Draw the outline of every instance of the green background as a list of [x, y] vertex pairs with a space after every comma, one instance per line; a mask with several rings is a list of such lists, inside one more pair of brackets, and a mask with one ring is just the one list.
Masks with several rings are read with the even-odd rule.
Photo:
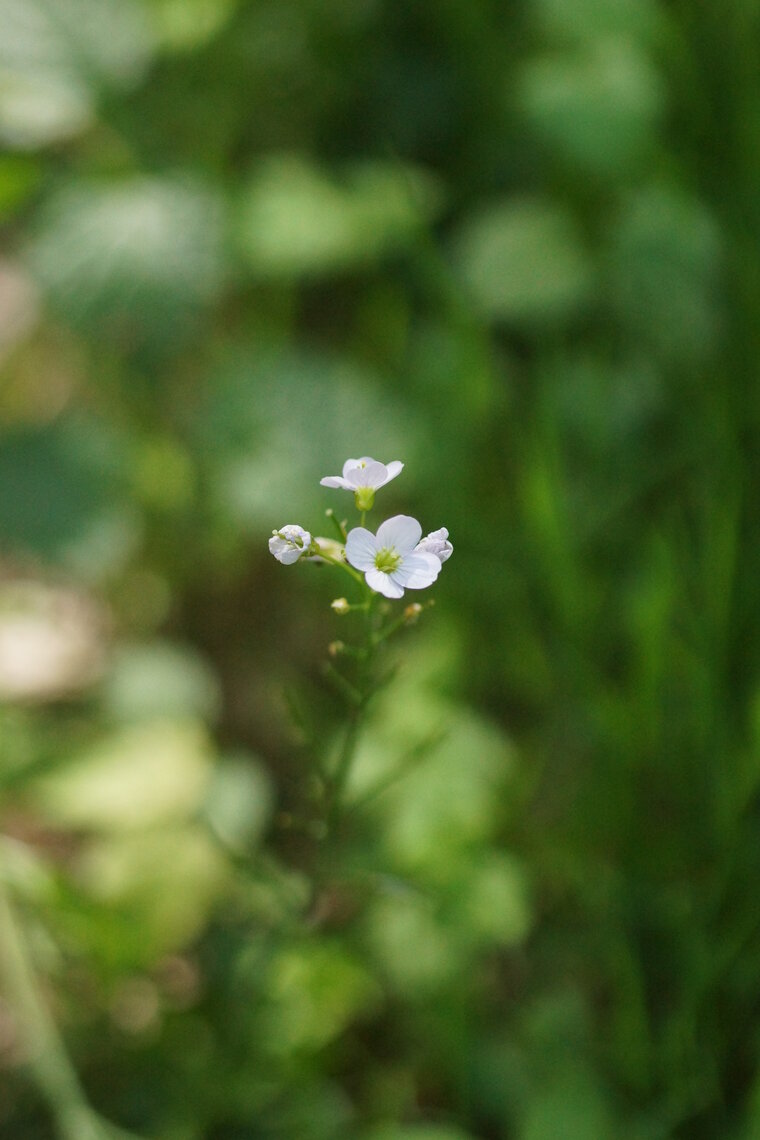
[[[760, 14], [748, 0], [386, 0], [0, 0], [0, 546], [0, 872], [40, 988], [92, 1105], [122, 1129], [164, 1140], [746, 1140], [760, 1136], [760, 657], [757, 362], [760, 337]], [[374, 521], [400, 511], [449, 529], [456, 551], [435, 585], [436, 607], [398, 642], [402, 669], [373, 707], [352, 779], [356, 799], [405, 756], [410, 773], [359, 808], [324, 885], [313, 887], [319, 840], [298, 825], [313, 775], [309, 739], [331, 751], [342, 716], [321, 670], [327, 644], [346, 630], [327, 603], [345, 588], [328, 569], [278, 566], [265, 548], [272, 528], [294, 521], [319, 534], [327, 506], [348, 510], [350, 497], [318, 487], [350, 454], [405, 461], [404, 474], [379, 493]], [[7, 973], [0, 1005], [0, 1134], [10, 1140], [49, 1140], [57, 1111], [30, 1061], [25, 1022]]]

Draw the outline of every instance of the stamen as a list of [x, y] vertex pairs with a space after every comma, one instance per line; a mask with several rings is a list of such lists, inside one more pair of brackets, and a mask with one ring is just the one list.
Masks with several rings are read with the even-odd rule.
[[398, 569], [401, 562], [401, 558], [394, 548], [383, 548], [377, 551], [375, 558], [375, 567], [382, 572], [389, 574]]

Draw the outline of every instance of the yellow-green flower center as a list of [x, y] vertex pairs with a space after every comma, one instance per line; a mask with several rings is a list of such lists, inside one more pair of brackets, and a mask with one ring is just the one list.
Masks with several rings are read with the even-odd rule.
[[392, 548], [383, 548], [377, 551], [375, 558], [375, 568], [389, 575], [398, 568], [401, 562], [401, 556]]

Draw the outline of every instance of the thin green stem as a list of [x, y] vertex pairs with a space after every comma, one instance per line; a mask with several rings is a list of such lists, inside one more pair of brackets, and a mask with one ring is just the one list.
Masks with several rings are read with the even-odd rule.
[[331, 662], [326, 662], [324, 666], [324, 673], [330, 679], [349, 705], [354, 708], [359, 708], [362, 704], [364, 699], [364, 695], [360, 689], [345, 678]]
[[363, 711], [363, 706], [356, 706], [351, 711], [343, 742], [334, 774], [328, 812], [327, 823], [329, 831], [333, 831], [339, 820], [343, 806], [343, 794], [353, 760], [360, 730]]
[[325, 513], [333, 525], [341, 542], [345, 542], [347, 535], [345, 527], [338, 519], [332, 508], [328, 508]]
[[409, 620], [404, 613], [401, 616], [388, 625], [385, 629], [373, 634], [373, 646], [376, 646], [396, 632], [402, 627], [409, 624]]
[[[414, 615], [410, 618], [405, 610], [399, 617], [392, 622], [384, 629], [377, 632], [373, 638], [373, 644], [378, 645], [400, 629], [402, 627], [413, 623], [417, 619]], [[434, 604], [434, 600], [430, 599], [426, 604], [416, 611], [418, 616], [422, 610], [430, 607]]]
[[320, 550], [319, 557], [325, 561], [341, 568], [352, 577], [356, 582], [364, 582], [363, 576], [357, 571], [344, 562], [334, 558]]
[[[349, 686], [357, 697], [351, 704], [348, 723], [336, 765], [330, 790], [327, 817], [328, 830], [333, 832], [339, 821], [343, 810], [344, 795], [355, 753], [368, 699], [372, 692], [371, 677], [371, 660], [374, 648], [373, 631], [373, 607], [376, 596], [365, 584], [366, 597], [365, 640], [363, 651], [358, 653], [358, 669], [356, 686]], [[346, 685], [345, 678], [338, 674]]]
[[430, 754], [447, 736], [449, 730], [436, 730], [412, 749], [384, 776], [359, 797], [351, 802], [349, 808], [351, 812], [362, 808], [388, 790], [405, 777], [427, 758]]
[[360, 603], [350, 603], [344, 608], [340, 610], [340, 614], [356, 611], [366, 611], [369, 606], [369, 602], [365, 601]]

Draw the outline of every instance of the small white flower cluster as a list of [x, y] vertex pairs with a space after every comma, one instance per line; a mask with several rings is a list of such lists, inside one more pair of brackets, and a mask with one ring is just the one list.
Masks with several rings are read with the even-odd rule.
[[[274, 532], [269, 541], [270, 552], [281, 563], [289, 565], [303, 558], [348, 564], [363, 573], [369, 589], [391, 599], [402, 598], [405, 589], [424, 589], [434, 582], [453, 550], [446, 528], [441, 528], [423, 537], [420, 523], [408, 515], [396, 515], [382, 523], [374, 534], [363, 526], [352, 528], [345, 537], [345, 546], [331, 539], [313, 538], [309, 532], [296, 524], [289, 524]], [[350, 459], [343, 465], [342, 476], [327, 476], [320, 481], [324, 486], [349, 490], [354, 493], [357, 507], [363, 514], [372, 507], [376, 491], [397, 476], [404, 467], [399, 460], [386, 465], [366, 456], [359, 459]], [[347, 602], [344, 607], [335, 612], [346, 612], [349, 607]]]

